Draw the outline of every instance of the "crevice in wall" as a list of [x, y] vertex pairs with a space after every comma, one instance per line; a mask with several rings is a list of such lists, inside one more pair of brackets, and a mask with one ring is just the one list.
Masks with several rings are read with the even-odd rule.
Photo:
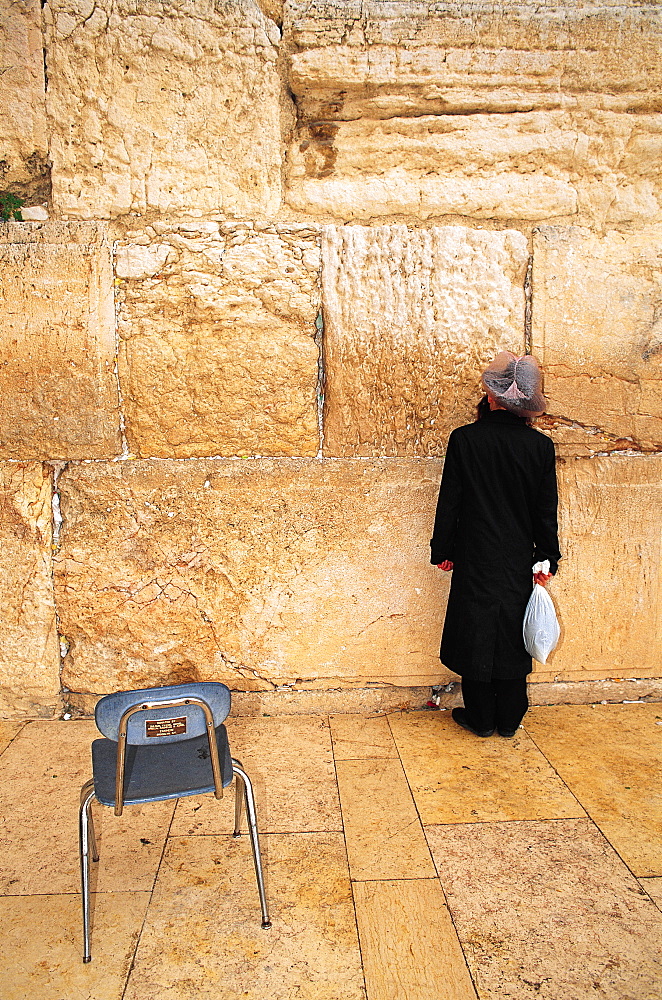
[[[118, 404], [118, 412], [121, 447], [121, 454], [113, 460], [118, 461], [125, 460], [132, 457], [130, 452], [126, 435], [126, 425], [124, 411], [124, 399], [121, 387], [119, 373], [119, 325], [118, 321], [119, 309], [119, 302], [115, 290], [116, 286], [114, 283], [113, 287], [114, 343], [114, 373], [116, 381]], [[116, 240], [112, 245], [111, 251], [113, 276], [116, 272], [116, 252], [118, 244]]]
[[64, 665], [64, 660], [69, 648], [68, 640], [61, 634], [57, 601], [55, 595], [55, 572], [53, 562], [53, 558], [59, 550], [61, 529], [63, 525], [58, 484], [61, 476], [69, 463], [65, 461], [45, 463], [52, 469], [53, 479], [52, 496], [51, 500], [52, 536], [51, 547], [52, 551], [51, 568], [51, 579], [53, 590], [54, 609], [57, 633], [59, 662], [60, 695], [63, 705], [63, 718], [67, 719], [71, 717], [68, 711], [67, 698], [68, 690], [62, 685], [62, 676]]
[[[52, 165], [50, 159], [50, 137], [48, 138], [49, 153], [47, 157], [40, 157], [40, 171], [34, 171], [35, 175], [34, 191], [26, 201], [26, 206], [46, 203], [47, 211], [52, 211]], [[42, 15], [42, 52], [44, 87], [44, 108], [47, 115], [46, 100], [49, 86], [48, 65], [48, 54], [45, 42], [46, 35], [43, 13]], [[47, 0], [41, 0], [41, 6], [42, 10], [47, 6]], [[28, 161], [28, 169], [33, 172], [31, 165]], [[36, 152], [33, 157], [37, 156]]]
[[0, 184], [4, 190], [19, 197], [26, 208], [34, 206], [50, 205], [52, 199], [51, 166], [46, 157], [36, 150], [21, 162], [21, 180], [5, 181], [4, 177], [12, 171], [6, 160], [0, 160]]
[[524, 282], [525, 307], [524, 324], [525, 354], [532, 354], [532, 305], [533, 289], [532, 282], [533, 260], [533, 254], [530, 254], [527, 265]]
[[59, 551], [60, 541], [60, 535], [63, 522], [60, 505], [60, 498], [58, 486], [60, 477], [69, 464], [67, 461], [49, 463], [53, 471], [52, 519], [52, 550], [54, 554]]
[[288, 153], [289, 147], [293, 139], [300, 117], [297, 98], [290, 86], [290, 75], [291, 39], [286, 36], [283, 23], [279, 26], [280, 34], [280, 42], [278, 46], [277, 69], [281, 84], [280, 113], [280, 127], [283, 153], [280, 159], [280, 208], [284, 207], [287, 184], [288, 163], [289, 159]]
[[601, 438], [600, 445], [602, 447], [589, 455], [577, 455], [572, 457], [582, 458], [589, 457], [602, 457], [614, 455], [643, 456], [653, 456], [662, 454], [662, 449], [654, 445], [647, 447], [635, 439], [628, 437], [621, 437], [598, 426], [585, 424], [575, 419], [571, 419], [560, 415], [546, 413], [537, 419], [536, 425], [548, 431], [553, 431], [560, 427], [565, 427], [583, 432], [586, 436]]
[[319, 448], [316, 458], [323, 458], [323, 450], [324, 428], [323, 422], [324, 418], [324, 399], [325, 377], [324, 348], [324, 320], [322, 307], [320, 306], [315, 322], [316, 329], [315, 342], [318, 348], [318, 366], [316, 392], [318, 431], [319, 435]]

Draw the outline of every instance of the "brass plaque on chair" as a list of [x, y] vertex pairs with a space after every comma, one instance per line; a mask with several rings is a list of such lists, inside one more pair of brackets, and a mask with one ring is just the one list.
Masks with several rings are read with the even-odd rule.
[[179, 718], [167, 718], [155, 720], [146, 720], [145, 725], [145, 737], [165, 737], [185, 734], [187, 731], [187, 717], [181, 717]]

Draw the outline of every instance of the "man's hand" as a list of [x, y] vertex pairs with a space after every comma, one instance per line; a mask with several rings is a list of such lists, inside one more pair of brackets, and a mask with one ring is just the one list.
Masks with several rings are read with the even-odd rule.
[[449, 560], [446, 560], [436, 566], [444, 571], [453, 571], [453, 562]]
[[534, 574], [534, 583], [538, 584], [544, 587], [549, 581], [552, 577], [552, 574], [547, 574], [540, 572]]

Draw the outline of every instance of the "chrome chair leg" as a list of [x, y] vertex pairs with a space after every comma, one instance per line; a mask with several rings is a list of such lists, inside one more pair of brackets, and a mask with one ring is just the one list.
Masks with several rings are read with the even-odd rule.
[[91, 808], [91, 801], [88, 810], [88, 830], [91, 861], [97, 863], [99, 860], [99, 855], [97, 846], [93, 816]]
[[242, 811], [245, 794], [245, 784], [241, 775], [235, 768], [243, 769], [241, 762], [233, 758], [232, 761], [234, 774], [236, 779], [235, 784], [235, 821], [233, 837], [237, 838], [241, 836], [241, 828]]
[[91, 778], [83, 787], [81, 791], [81, 802], [79, 816], [79, 841], [83, 927], [83, 963], [91, 962], [90, 935], [90, 893], [89, 876], [90, 846], [92, 846], [92, 855], [94, 860], [98, 860], [91, 813], [91, 803], [95, 796], [94, 791], [94, 782]]
[[255, 871], [258, 885], [262, 914], [262, 928], [268, 928], [272, 926], [269, 916], [266, 897], [261, 859], [254, 795], [251, 780], [238, 762], [233, 760], [233, 771], [234, 775], [241, 778], [244, 786], [244, 793]]

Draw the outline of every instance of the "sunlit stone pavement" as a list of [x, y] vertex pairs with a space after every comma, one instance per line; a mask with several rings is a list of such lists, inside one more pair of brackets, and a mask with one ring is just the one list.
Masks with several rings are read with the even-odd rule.
[[96, 805], [100, 863], [93, 866], [92, 963], [82, 965], [77, 843], [77, 806], [80, 786], [90, 775], [89, 746], [97, 731], [91, 721], [0, 723], [0, 918], [3, 927], [0, 966], [1, 1000], [171, 1000], [243, 998], [250, 1000], [529, 1000], [660, 1000], [662, 977], [662, 704], [534, 707], [515, 739], [479, 739], [453, 725], [449, 712], [229, 718], [231, 748], [254, 780], [273, 927], [263, 931], [248, 838], [232, 839], [233, 790], [221, 800], [194, 797], [126, 810], [121, 818]]

